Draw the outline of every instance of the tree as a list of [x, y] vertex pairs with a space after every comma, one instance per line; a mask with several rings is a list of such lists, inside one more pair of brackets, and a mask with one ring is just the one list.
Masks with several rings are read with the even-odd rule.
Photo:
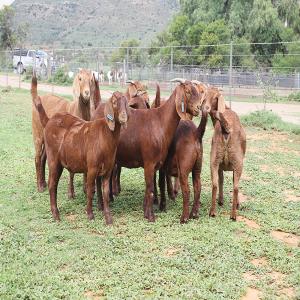
[[265, 64], [269, 66], [271, 65], [272, 58], [276, 52], [280, 51], [284, 53], [285, 47], [279, 42], [282, 42], [282, 37], [284, 29], [282, 23], [280, 22], [276, 8], [274, 8], [270, 0], [254, 0], [253, 7], [251, 12], [249, 16], [248, 23], [249, 24], [248, 33], [250, 37], [250, 41], [253, 43], [271, 43], [269, 44], [255, 44], [251, 46], [253, 52], [257, 57], [257, 61]]
[[28, 30], [28, 26], [29, 25], [25, 24], [14, 29], [13, 23], [14, 11], [10, 6], [4, 6], [0, 11], [0, 47], [3, 49], [10, 49], [12, 50], [16, 44], [22, 42], [26, 37], [26, 35]]
[[125, 59], [127, 59], [127, 48], [128, 50], [128, 57], [130, 62], [133, 63], [140, 63], [141, 61], [141, 53], [140, 49], [133, 47], [137, 47], [140, 45], [138, 41], [134, 39], [130, 39], [132, 40], [127, 40], [123, 41], [120, 45], [120, 48], [116, 50], [112, 53], [111, 59], [112, 63], [121, 62]]

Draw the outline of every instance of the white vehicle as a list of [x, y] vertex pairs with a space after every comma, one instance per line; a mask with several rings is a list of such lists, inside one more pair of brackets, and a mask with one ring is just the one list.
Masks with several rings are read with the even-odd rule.
[[29, 67], [35, 68], [35, 69], [43, 75], [47, 75], [48, 55], [46, 52], [40, 50], [36, 51], [35, 50], [19, 49], [14, 49], [13, 54], [13, 66], [17, 71], [20, 74], [24, 73]]

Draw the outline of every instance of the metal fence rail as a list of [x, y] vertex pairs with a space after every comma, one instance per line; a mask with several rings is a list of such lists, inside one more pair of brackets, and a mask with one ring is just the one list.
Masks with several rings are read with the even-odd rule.
[[[239, 66], [233, 64], [242, 56], [254, 56], [242, 54], [238, 51], [244, 44], [230, 44], [218, 45], [201, 45], [201, 47], [218, 47], [223, 49], [221, 56], [225, 62], [222, 66], [211, 68], [204, 63], [196, 64], [203, 55], [194, 53], [193, 46], [188, 46], [191, 50], [183, 52], [187, 47], [160, 47], [163, 51], [158, 54], [153, 52], [153, 48], [145, 47], [130, 47], [126, 48], [110, 47], [87, 48], [79, 49], [60, 49], [37, 47], [26, 49], [45, 50], [36, 52], [36, 55], [26, 56], [26, 51], [0, 51], [0, 73], [5, 74], [18, 73], [22, 71], [30, 76], [33, 69], [44, 81], [55, 82], [58, 71], [71, 79], [79, 68], [87, 68], [93, 70], [98, 78], [103, 72], [104, 85], [110, 83], [108, 73], [113, 74], [112, 81], [123, 84], [126, 79], [145, 80], [152, 82], [166, 82], [175, 77], [182, 77], [188, 79], [194, 79], [217, 86], [233, 88], [258, 88], [265, 84], [277, 89], [295, 90], [300, 89], [300, 65], [287, 68], [269, 68], [263, 67], [258, 64], [254, 66], [247, 65]], [[297, 57], [300, 53], [291, 53]], [[173, 63], [176, 57], [177, 64]], [[179, 60], [177, 55], [181, 55]], [[185, 64], [188, 59], [189, 64]], [[182, 63], [177, 62], [181, 59]]]

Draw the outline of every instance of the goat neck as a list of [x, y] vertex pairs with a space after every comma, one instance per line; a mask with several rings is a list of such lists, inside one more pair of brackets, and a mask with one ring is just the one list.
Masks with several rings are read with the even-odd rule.
[[179, 123], [180, 119], [180, 117], [177, 112], [176, 107], [175, 98], [176, 100], [176, 88], [164, 105], [157, 108], [159, 114], [161, 119], [161, 126], [164, 133], [166, 139], [170, 139], [169, 143], [170, 142], [174, 135]]

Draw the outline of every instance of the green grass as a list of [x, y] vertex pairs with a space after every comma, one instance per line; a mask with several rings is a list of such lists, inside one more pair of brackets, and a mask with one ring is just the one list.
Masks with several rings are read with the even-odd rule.
[[279, 131], [290, 132], [295, 134], [300, 135], [300, 126], [295, 124], [285, 122], [276, 114], [270, 111], [265, 111], [261, 110], [263, 111], [257, 111], [253, 112], [248, 115], [242, 116], [241, 119], [243, 123], [244, 124], [248, 126], [258, 127], [263, 129], [266, 130], [274, 130]]
[[[80, 299], [89, 297], [93, 299], [144, 299], [240, 299], [250, 285], [260, 290], [264, 299], [286, 298], [280, 290], [284, 287], [292, 287], [295, 298], [300, 296], [300, 248], [289, 246], [272, 238], [270, 234], [271, 230], [279, 230], [300, 235], [300, 201], [290, 202], [285, 200], [287, 191], [299, 199], [300, 159], [300, 136], [292, 134], [246, 127], [248, 140], [243, 179], [240, 184], [240, 190], [249, 200], [241, 204], [240, 214], [260, 225], [260, 229], [253, 229], [241, 222], [231, 222], [229, 218], [232, 176], [229, 172], [225, 177], [225, 204], [223, 208], [218, 207], [218, 216], [213, 219], [208, 217], [211, 194], [209, 168], [209, 153], [212, 128], [208, 126], [204, 141], [205, 150], [202, 177], [202, 204], [199, 218], [184, 225], [178, 224], [182, 206], [181, 194], [175, 202], [169, 201], [166, 214], [156, 211], [157, 221], [151, 225], [143, 219], [142, 206], [144, 189], [143, 170], [122, 170], [122, 193], [111, 206], [115, 225], [109, 227], [105, 226], [102, 214], [95, 209], [95, 220], [91, 222], [87, 220], [85, 213], [86, 200], [82, 191], [82, 176], [76, 175], [76, 200], [67, 200], [67, 171], [61, 178], [58, 191], [58, 203], [62, 220], [59, 224], [51, 219], [48, 192], [41, 194], [35, 190], [34, 153], [31, 132], [31, 101], [29, 92], [16, 89], [0, 95], [0, 188], [0, 299]], [[251, 260], [261, 257], [267, 259], [267, 264], [260, 267], [253, 266]], [[259, 279], [250, 282], [242, 277], [245, 272], [253, 272]], [[280, 282], [271, 277], [274, 271], [282, 273], [285, 278]]]

